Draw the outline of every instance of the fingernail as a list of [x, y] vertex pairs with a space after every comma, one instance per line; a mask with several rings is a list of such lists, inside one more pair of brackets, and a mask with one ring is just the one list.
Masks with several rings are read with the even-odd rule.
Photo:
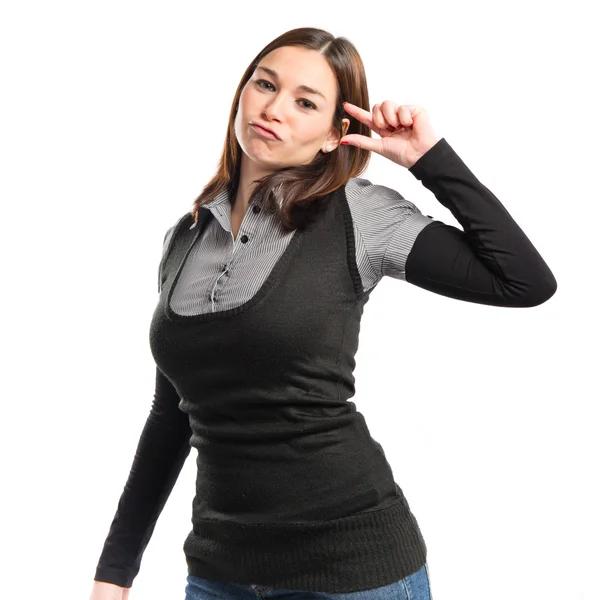
[[342, 141], [341, 140], [340, 145], [347, 145], [350, 143], [347, 141]]

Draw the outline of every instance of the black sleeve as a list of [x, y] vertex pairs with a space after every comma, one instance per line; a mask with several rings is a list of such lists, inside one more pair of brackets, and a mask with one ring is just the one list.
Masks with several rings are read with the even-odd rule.
[[506, 307], [532, 307], [547, 301], [557, 290], [557, 282], [551, 270], [528, 238], [495, 195], [475, 177], [445, 139], [441, 139], [408, 170], [427, 188], [434, 193], [439, 202], [450, 210], [465, 231], [439, 221], [428, 224], [419, 232], [407, 257], [404, 277], [410, 283], [438, 294], [469, 302]]
[[117, 509], [97, 565], [94, 580], [111, 583], [123, 587], [130, 587], [140, 568], [142, 556], [154, 530], [156, 523], [189, 453], [191, 432], [188, 415], [178, 408], [179, 396], [170, 382], [157, 367], [154, 401], [140, 438], [128, 478], [118, 504]]

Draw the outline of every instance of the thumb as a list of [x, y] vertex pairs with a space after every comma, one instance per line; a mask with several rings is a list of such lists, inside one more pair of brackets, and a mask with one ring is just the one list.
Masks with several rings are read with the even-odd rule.
[[348, 143], [349, 144], [363, 149], [380, 153], [381, 149], [381, 141], [365, 136], [358, 134], [350, 134], [345, 136], [340, 139], [340, 144]]

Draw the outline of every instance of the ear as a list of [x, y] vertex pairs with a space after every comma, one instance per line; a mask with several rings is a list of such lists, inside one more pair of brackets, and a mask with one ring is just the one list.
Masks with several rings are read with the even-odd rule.
[[342, 132], [341, 137], [337, 129], [333, 129], [330, 135], [329, 135], [323, 148], [322, 147], [322, 152], [327, 152], [327, 146], [333, 147], [333, 150], [339, 146], [339, 141], [347, 132], [350, 123], [349, 119], [345, 118], [342, 121]]
[[342, 137], [345, 136], [348, 130], [350, 122], [348, 118], [344, 118], [343, 120], [342, 118]]

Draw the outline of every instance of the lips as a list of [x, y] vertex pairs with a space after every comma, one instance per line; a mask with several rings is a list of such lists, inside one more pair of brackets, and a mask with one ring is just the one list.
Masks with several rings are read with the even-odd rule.
[[257, 127], [261, 128], [275, 136], [276, 138], [280, 140], [281, 139], [276, 132], [269, 128], [261, 124], [256, 122], [255, 122], [250, 123], [256, 127]]

